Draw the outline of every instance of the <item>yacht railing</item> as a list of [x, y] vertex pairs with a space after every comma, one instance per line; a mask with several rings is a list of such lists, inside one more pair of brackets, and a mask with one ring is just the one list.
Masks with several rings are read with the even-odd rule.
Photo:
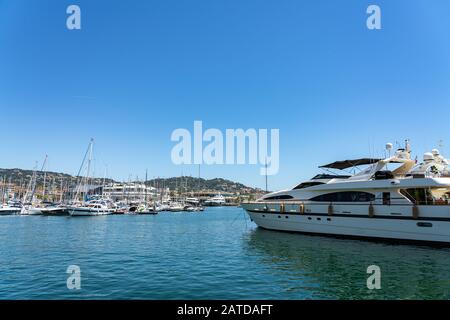
[[414, 202], [416, 203], [388, 203], [390, 204], [367, 202], [354, 203], [350, 202], [324, 202], [320, 203], [316, 202], [310, 202], [310, 200], [282, 200], [280, 201], [244, 201], [240, 204], [250, 204], [273, 205], [282, 205], [280, 204], [289, 205], [297, 205], [320, 206], [339, 205], [354, 206], [358, 205], [377, 206], [418, 206], [416, 205], [425, 206], [441, 206], [450, 205], [449, 200], [419, 201]]

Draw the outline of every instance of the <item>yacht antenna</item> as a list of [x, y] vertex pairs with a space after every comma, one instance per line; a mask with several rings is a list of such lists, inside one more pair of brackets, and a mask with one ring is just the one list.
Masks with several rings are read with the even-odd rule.
[[443, 141], [441, 138], [438, 143], [438, 144], [440, 151], [441, 155], [443, 154], [443, 150], [444, 146]]
[[388, 157], [391, 157], [391, 151], [393, 147], [393, 144], [391, 143], [386, 143], [386, 147], [385, 145], [387, 152], [388, 150]]
[[267, 156], [265, 159], [265, 184], [266, 194], [268, 191], [268, 183], [267, 168]]

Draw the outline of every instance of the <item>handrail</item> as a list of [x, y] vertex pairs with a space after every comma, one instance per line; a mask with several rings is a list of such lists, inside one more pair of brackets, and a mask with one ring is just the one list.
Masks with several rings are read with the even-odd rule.
[[294, 201], [291, 200], [287, 201], [281, 201], [277, 202], [273, 201], [245, 201], [240, 204], [250, 204], [273, 205], [282, 205], [280, 204], [289, 205], [325, 205], [327, 206], [331, 204], [336, 205], [368, 205], [372, 204], [374, 206], [412, 206], [410, 207], [417, 206], [450, 206], [450, 203], [407, 203], [401, 204], [397, 203], [383, 204], [381, 203], [379, 204], [367, 202], [361, 203], [339, 202], [322, 202], [324, 203], [311, 202], [309, 203], [304, 201], [298, 200]]

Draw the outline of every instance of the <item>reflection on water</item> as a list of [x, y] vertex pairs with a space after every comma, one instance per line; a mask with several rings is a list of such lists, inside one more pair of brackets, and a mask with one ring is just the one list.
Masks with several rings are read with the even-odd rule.
[[[434, 248], [422, 246], [400, 245], [354, 240], [346, 240], [327, 237], [312, 236], [257, 229], [249, 233], [245, 241], [244, 246], [248, 254], [259, 255], [259, 262], [269, 267], [279, 286], [286, 292], [298, 293], [309, 298], [341, 299], [450, 299], [450, 248]], [[370, 276], [366, 273], [368, 265], [378, 265], [381, 269], [382, 290], [368, 290], [366, 284], [367, 277]]]
[[[204, 213], [163, 213], [156, 215], [114, 216], [74, 218], [67, 217], [9, 216], [0, 217], [0, 299], [314, 299], [340, 299], [431, 298], [448, 299], [450, 282], [450, 249], [436, 249], [425, 247], [394, 245], [353, 240], [345, 240], [261, 230], [248, 220], [241, 208], [207, 208]], [[366, 288], [367, 267], [374, 264], [380, 266], [382, 274], [382, 289], [371, 291]], [[66, 288], [67, 267], [74, 264], [81, 267], [81, 291], [71, 291]]]

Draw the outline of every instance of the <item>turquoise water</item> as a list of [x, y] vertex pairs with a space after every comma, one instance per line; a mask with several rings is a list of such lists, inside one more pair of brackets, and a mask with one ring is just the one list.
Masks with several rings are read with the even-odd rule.
[[[450, 249], [379, 243], [275, 232], [258, 229], [240, 208], [210, 208], [201, 213], [162, 213], [158, 215], [128, 216], [82, 217], [0, 216], [0, 299], [415, 299], [450, 299]], [[68, 265], [78, 265], [81, 270], [81, 290], [71, 291], [66, 286]], [[374, 264], [381, 268], [381, 290], [367, 290], [367, 267]]]

